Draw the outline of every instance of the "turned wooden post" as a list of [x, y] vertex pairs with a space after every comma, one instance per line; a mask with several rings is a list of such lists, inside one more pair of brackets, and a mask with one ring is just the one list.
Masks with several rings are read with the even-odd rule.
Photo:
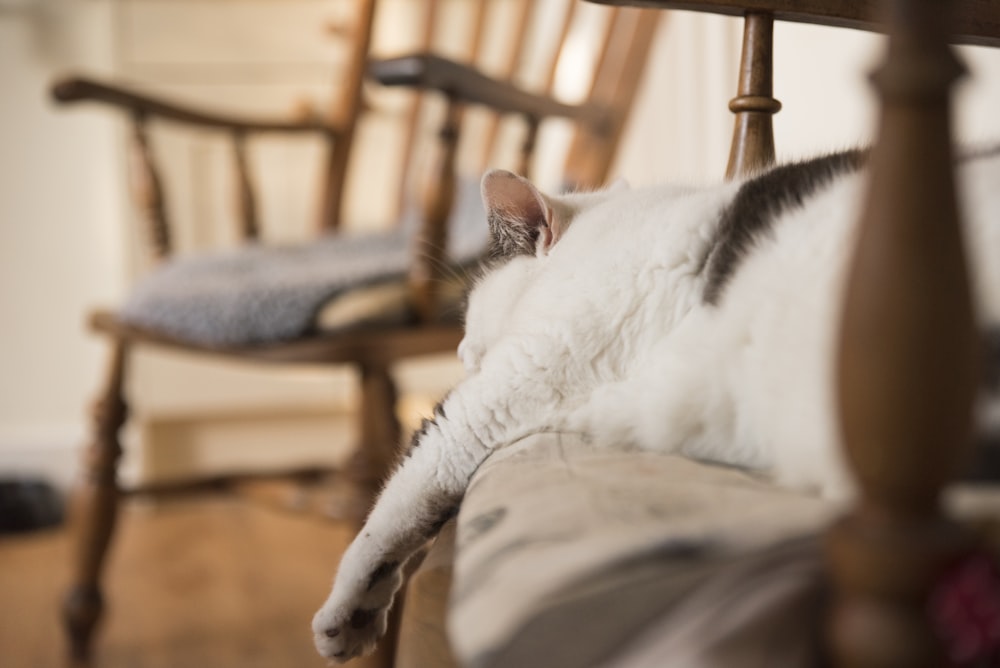
[[646, 65], [647, 58], [657, 31], [662, 12], [656, 10], [616, 9], [610, 18], [607, 32], [601, 46], [598, 67], [594, 75], [589, 96], [591, 103], [604, 106], [610, 114], [598, 122], [578, 123], [564, 165], [564, 185], [569, 188], [581, 187], [592, 188], [606, 183], [619, 141], [624, 131], [629, 109], [633, 106]]
[[246, 153], [245, 133], [237, 131], [232, 134], [234, 167], [236, 172], [236, 200], [239, 219], [241, 237], [245, 240], [257, 240], [259, 236], [259, 227], [256, 201]]
[[354, 21], [348, 30], [354, 37], [343, 89], [328, 117], [330, 124], [338, 131], [325, 134], [328, 150], [323, 182], [322, 197], [319, 210], [318, 229], [324, 233], [339, 229], [348, 167], [353, 146], [358, 119], [363, 103], [363, 85], [372, 36], [373, 19], [375, 11], [375, 0], [359, 0]]
[[945, 564], [968, 545], [965, 534], [941, 513], [939, 493], [957, 471], [968, 449], [977, 369], [978, 340], [957, 212], [950, 133], [949, 90], [963, 70], [946, 43], [946, 4], [937, 0], [895, 0], [892, 4], [891, 38], [887, 59], [872, 77], [881, 99], [879, 138], [872, 155], [871, 179], [848, 283], [839, 347], [838, 398], [847, 458], [861, 491], [856, 507], [830, 530], [827, 548], [836, 587], [828, 635], [837, 666], [913, 668], [944, 665], [945, 657], [929, 620], [928, 597]]
[[729, 178], [749, 174], [774, 163], [775, 154], [772, 116], [781, 109], [781, 103], [773, 97], [773, 16], [766, 13], [748, 13], [745, 19], [740, 70], [737, 96], [729, 103], [729, 108], [735, 115], [735, 127], [726, 175]]
[[361, 505], [354, 518], [360, 526], [396, 460], [401, 438], [401, 428], [396, 415], [397, 391], [388, 366], [376, 362], [360, 365], [361, 376], [358, 444], [347, 468], [347, 474], [362, 492]]
[[103, 614], [104, 605], [100, 582], [102, 568], [116, 521], [119, 497], [117, 481], [117, 467], [122, 451], [118, 437], [119, 430], [127, 418], [127, 407], [122, 391], [128, 348], [124, 342], [116, 340], [112, 349], [107, 384], [94, 407], [94, 437], [88, 448], [82, 487], [76, 499], [75, 515], [76, 551], [72, 583], [63, 604], [64, 619], [69, 636], [71, 655], [74, 660], [85, 661], [89, 658], [94, 631]]
[[153, 257], [163, 259], [170, 255], [172, 248], [166, 205], [161, 178], [154, 159], [152, 147], [149, 139], [145, 114], [137, 113], [133, 116], [134, 166], [132, 171], [133, 187], [133, 196], [147, 223], [148, 239]]
[[415, 240], [416, 247], [409, 275], [409, 285], [412, 302], [419, 318], [424, 322], [431, 322], [437, 318], [439, 307], [437, 289], [442, 268], [446, 261], [447, 226], [456, 191], [456, 159], [462, 108], [456, 101], [449, 99], [444, 120], [439, 131], [438, 164], [431, 174], [425, 192], [422, 224]]
[[525, 119], [526, 123], [525, 134], [522, 142], [519, 156], [518, 169], [519, 174], [527, 178], [531, 179], [531, 163], [537, 143], [539, 128], [539, 123], [537, 119], [529, 117]]

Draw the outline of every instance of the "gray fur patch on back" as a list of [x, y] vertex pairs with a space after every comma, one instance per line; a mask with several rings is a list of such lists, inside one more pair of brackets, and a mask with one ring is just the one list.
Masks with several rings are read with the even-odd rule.
[[769, 233], [776, 219], [789, 208], [803, 205], [807, 198], [830, 183], [839, 175], [858, 171], [867, 161], [869, 152], [865, 150], [852, 150], [803, 161], [781, 165], [745, 182], [730, 203], [724, 208], [702, 265], [707, 277], [703, 297], [704, 303], [716, 305], [725, 287], [738, 269], [743, 259], [761, 237]]

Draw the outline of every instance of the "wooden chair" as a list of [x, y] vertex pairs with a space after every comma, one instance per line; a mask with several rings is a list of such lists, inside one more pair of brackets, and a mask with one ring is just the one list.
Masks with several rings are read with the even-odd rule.
[[[890, 32], [890, 49], [872, 79], [882, 104], [878, 140], [872, 156], [871, 186], [852, 269], [840, 338], [838, 374], [840, 414], [847, 445], [847, 457], [862, 493], [854, 508], [828, 530], [826, 540], [827, 570], [834, 594], [827, 614], [826, 651], [830, 665], [879, 668], [947, 665], [941, 643], [933, 631], [925, 603], [947, 566], [977, 547], [977, 535], [947, 516], [940, 503], [941, 490], [958, 474], [968, 450], [973, 397], [979, 375], [979, 346], [967, 281], [954, 189], [949, 104], [951, 87], [963, 72], [948, 43], [1000, 46], [1000, 11], [989, 3], [912, 0], [869, 2], [758, 0], [590, 0], [601, 4], [702, 11], [744, 17], [744, 34], [737, 95], [729, 105], [736, 119], [727, 175], [735, 178], [775, 162], [772, 116], [782, 108], [774, 96], [772, 80], [772, 34], [775, 19]], [[448, 526], [410, 583], [401, 636], [400, 666], [455, 665], [444, 629], [455, 547], [453, 526]]]
[[[416, 4], [419, 54], [369, 62], [373, 27], [389, 17], [377, 12], [374, 0], [355, 0], [357, 11], [344, 97], [328, 118], [301, 120], [238, 118], [190, 108], [116, 85], [76, 77], [56, 83], [52, 93], [58, 102], [96, 101], [118, 108], [131, 117], [139, 170], [138, 204], [145, 213], [154, 254], [169, 263], [171, 236], [164, 203], [164, 182], [154, 157], [148, 130], [153, 122], [181, 123], [219, 131], [232, 137], [243, 237], [252, 242], [258, 238], [257, 203], [247, 165], [246, 142], [255, 134], [318, 134], [328, 146], [319, 227], [326, 234], [341, 227], [341, 200], [351, 160], [355, 130], [363, 114], [375, 113], [366, 95], [374, 85], [411, 87], [423, 93], [409, 99], [401, 115], [406, 125], [403, 166], [411, 172], [424, 173], [420, 141], [428, 118], [437, 129], [432, 136], [436, 166], [427, 173], [420, 222], [407, 275], [398, 279], [407, 289], [410, 317], [404, 325], [367, 320], [363, 326], [339, 328], [334, 334], [315, 330], [292, 340], [252, 345], [206, 344], [127, 323], [112, 312], [100, 311], [90, 316], [90, 326], [111, 341], [110, 366], [95, 410], [94, 438], [90, 445], [79, 503], [73, 582], [63, 608], [74, 658], [84, 660], [90, 655], [93, 633], [104, 607], [100, 581], [122, 494], [117, 471], [122, 450], [118, 435], [129, 414], [124, 390], [131, 352], [139, 346], [155, 346], [253, 362], [355, 365], [361, 376], [360, 438], [345, 474], [363, 491], [365, 509], [393, 462], [400, 436], [391, 366], [402, 359], [453, 350], [462, 336], [461, 326], [444, 311], [440, 286], [449, 271], [445, 254], [449, 220], [461, 172], [477, 174], [487, 165], [510, 166], [524, 173], [531, 172], [542, 121], [558, 117], [573, 130], [563, 181], [567, 186], [597, 186], [605, 180], [653, 38], [656, 22], [637, 10], [600, 10], [567, 0], [544, 32], [531, 26], [542, 19], [537, 2], [497, 2], [441, 3], [433, 0]], [[597, 17], [590, 84], [582, 93], [583, 102], [565, 104], [554, 96], [563, 46], [580, 26], [580, 17]], [[453, 37], [449, 58], [434, 49], [441, 35]], [[485, 44], [506, 46], [503, 56], [485, 59]], [[518, 149], [504, 153], [508, 135], [519, 127]], [[478, 119], [474, 143], [462, 135], [462, 126]], [[462, 9], [465, 22], [457, 31], [447, 10]], [[528, 88], [514, 82], [530, 68], [537, 78]], [[499, 41], [492, 27], [501, 20], [511, 31]], [[541, 35], [549, 53], [533, 56]], [[412, 183], [418, 179], [405, 170], [400, 181]], [[588, 70], [586, 64], [568, 63], [579, 72]], [[454, 34], [465, 36], [455, 50]]]

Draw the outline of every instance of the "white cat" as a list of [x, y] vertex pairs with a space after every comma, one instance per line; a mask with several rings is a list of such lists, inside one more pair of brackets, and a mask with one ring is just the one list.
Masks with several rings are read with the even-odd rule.
[[[402, 563], [456, 513], [472, 473], [490, 453], [532, 433], [550, 430], [583, 433], [598, 443], [669, 452], [768, 471], [781, 483], [833, 492], [846, 489], [834, 416], [833, 353], [844, 280], [862, 198], [866, 152], [854, 151], [775, 168], [749, 179], [706, 188], [615, 189], [548, 198], [519, 176], [500, 171], [489, 172], [481, 183], [494, 243], [494, 263], [470, 294], [465, 337], [458, 351], [468, 374], [423, 426], [342, 561], [333, 589], [312, 623], [318, 652], [338, 662], [370, 651], [385, 630], [387, 611], [400, 584]], [[1000, 150], [961, 161], [959, 181], [980, 316], [988, 322], [1000, 322], [1000, 262], [986, 262], [987, 252], [1000, 253]]]

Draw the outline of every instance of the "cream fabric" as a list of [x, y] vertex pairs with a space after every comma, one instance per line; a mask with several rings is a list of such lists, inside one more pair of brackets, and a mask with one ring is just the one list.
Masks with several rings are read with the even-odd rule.
[[[541, 434], [524, 439], [489, 458], [475, 475], [458, 518], [458, 547], [448, 630], [458, 657], [467, 666], [543, 667], [669, 665], [649, 658], [649, 642], [641, 642], [644, 630], [673, 621], [670, 666], [734, 665], [714, 662], [713, 655], [724, 656], [742, 628], [738, 621], [765, 615], [777, 604], [792, 602], [809, 610], [818, 594], [818, 549], [811, 538], [836, 509], [829, 501], [780, 489], [746, 472], [659, 454], [604, 450], [568, 434]], [[795, 657], [808, 653], [808, 618], [800, 616], [780, 656]], [[766, 628], [789, 620], [778, 615]], [[795, 665], [757, 662], [739, 665]]]

